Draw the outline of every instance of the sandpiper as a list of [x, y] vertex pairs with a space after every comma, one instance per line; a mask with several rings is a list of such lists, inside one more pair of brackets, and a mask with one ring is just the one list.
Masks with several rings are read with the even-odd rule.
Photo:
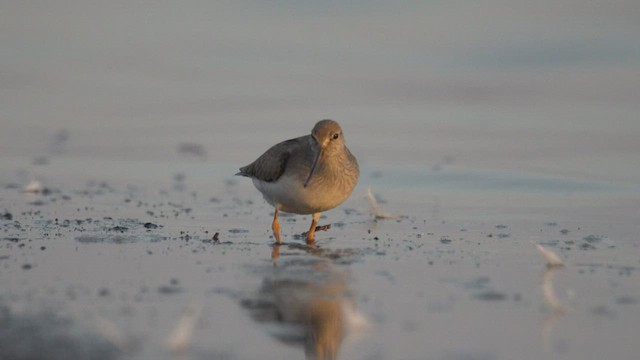
[[241, 168], [237, 175], [250, 177], [258, 190], [262, 193], [265, 200], [275, 208], [272, 228], [276, 243], [281, 244], [278, 216], [279, 211], [298, 214], [312, 214], [312, 224], [306, 236], [307, 245], [313, 244], [317, 224], [321, 213], [337, 206], [348, 198], [357, 184], [359, 176], [359, 169], [357, 161], [346, 146], [342, 130], [339, 124], [332, 120], [321, 120], [315, 124], [310, 134], [278, 143], [269, 149], [254, 162]]

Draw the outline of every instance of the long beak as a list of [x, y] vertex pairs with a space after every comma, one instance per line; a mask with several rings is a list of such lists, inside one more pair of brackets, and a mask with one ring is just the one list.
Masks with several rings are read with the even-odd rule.
[[324, 149], [320, 148], [317, 155], [316, 156], [312, 165], [309, 175], [304, 184], [305, 189], [306, 188], [312, 177], [315, 171], [317, 165], [323, 155], [323, 150]]

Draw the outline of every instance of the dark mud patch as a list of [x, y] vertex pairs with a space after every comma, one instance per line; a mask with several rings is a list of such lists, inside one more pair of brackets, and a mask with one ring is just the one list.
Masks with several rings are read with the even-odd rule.
[[598, 235], [589, 235], [585, 237], [583, 239], [586, 243], [593, 244], [601, 242], [604, 238], [604, 236]]
[[100, 235], [82, 234], [74, 239], [80, 243], [87, 244], [105, 243], [106, 244], [124, 244], [146, 242], [159, 242], [167, 239], [168, 238], [158, 235], [150, 235], [146, 234], [138, 235]]
[[618, 265], [611, 264], [593, 263], [579, 263], [575, 265], [578, 269], [578, 273], [593, 273], [599, 270], [604, 270], [613, 271], [617, 272], [618, 276], [628, 277], [637, 272], [640, 268], [634, 266]]
[[471, 297], [474, 299], [484, 301], [502, 301], [508, 299], [508, 295], [502, 292], [493, 289], [490, 278], [485, 276], [480, 276], [462, 284], [462, 287], [467, 290], [470, 290], [472, 294]]
[[[285, 257], [289, 255], [297, 255], [306, 254], [315, 256], [308, 258], [303, 258], [303, 262], [312, 262], [317, 261], [314, 257], [327, 259], [331, 260], [337, 265], [348, 265], [356, 262], [363, 261], [363, 257], [370, 254], [375, 254], [375, 249], [362, 248], [358, 249], [347, 248], [343, 249], [333, 249], [316, 246], [310, 246], [303, 243], [284, 243], [280, 246], [289, 252], [280, 254]], [[297, 261], [301, 261], [299, 258]]]
[[162, 285], [158, 287], [158, 293], [166, 295], [170, 295], [180, 293], [184, 291], [184, 289], [180, 284], [179, 280], [174, 278], [172, 278], [169, 283], [169, 284]]
[[180, 143], [177, 147], [177, 152], [182, 155], [191, 156], [199, 158], [204, 160], [207, 156], [207, 150], [205, 146], [200, 144], [194, 143], [186, 142], [184, 143]]
[[74, 232], [80, 232], [84, 234], [75, 237], [76, 241], [86, 244], [95, 243], [102, 243], [121, 244], [145, 242], [159, 242], [167, 239], [167, 237], [154, 233], [153, 230], [163, 226], [150, 223], [142, 222], [136, 219], [127, 218], [123, 219], [114, 219], [110, 217], [105, 217], [101, 219], [65, 219], [61, 221], [55, 219], [54, 223], [48, 222], [48, 226], [57, 226], [70, 229]]
[[485, 301], [502, 301], [507, 299], [507, 295], [503, 293], [493, 290], [488, 290], [490, 291], [486, 291], [480, 292], [474, 295], [473, 296], [474, 299]]
[[247, 229], [236, 228], [233, 228], [228, 230], [228, 232], [232, 234], [244, 234], [249, 232], [249, 230]]
[[165, 295], [170, 295], [180, 293], [184, 291], [184, 290], [181, 286], [175, 285], [163, 285], [158, 287], [158, 293]]
[[481, 290], [485, 289], [490, 286], [491, 281], [489, 277], [483, 276], [481, 276], [464, 283], [463, 286], [465, 289], [476, 290]]
[[632, 305], [639, 304], [640, 302], [640, 297], [634, 296], [624, 295], [616, 298], [616, 303], [620, 305]]
[[110, 231], [119, 232], [123, 233], [129, 230], [127, 227], [121, 226], [116, 226], [109, 229]]
[[58, 316], [51, 311], [44, 311], [33, 314], [14, 314], [6, 306], [0, 305], [0, 359], [47, 359], [51, 360], [84, 359], [109, 360], [121, 358], [123, 353], [99, 335], [85, 329], [76, 329], [72, 320]]

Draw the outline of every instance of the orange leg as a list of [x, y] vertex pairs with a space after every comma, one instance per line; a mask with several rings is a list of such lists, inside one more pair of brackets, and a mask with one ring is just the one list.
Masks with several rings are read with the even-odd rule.
[[312, 223], [310, 229], [307, 234], [306, 239], [307, 245], [311, 245], [314, 243], [315, 239], [314, 234], [315, 236], [316, 227], [319, 220], [321, 214], [319, 213], [314, 213], [312, 216]]
[[278, 220], [278, 214], [279, 210], [276, 206], [274, 213], [274, 217], [273, 221], [272, 226], [273, 233], [277, 244], [281, 244], [280, 233], [280, 226]]

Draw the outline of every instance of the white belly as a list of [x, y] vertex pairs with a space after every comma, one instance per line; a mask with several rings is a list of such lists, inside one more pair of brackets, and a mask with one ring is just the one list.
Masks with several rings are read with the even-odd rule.
[[334, 208], [347, 199], [351, 192], [343, 193], [338, 192], [328, 186], [323, 187], [323, 184], [314, 184], [313, 181], [305, 188], [299, 178], [293, 178], [285, 174], [274, 182], [266, 182], [253, 178], [253, 182], [256, 187], [263, 195], [267, 202], [285, 212], [300, 214], [311, 214], [328, 210]]

